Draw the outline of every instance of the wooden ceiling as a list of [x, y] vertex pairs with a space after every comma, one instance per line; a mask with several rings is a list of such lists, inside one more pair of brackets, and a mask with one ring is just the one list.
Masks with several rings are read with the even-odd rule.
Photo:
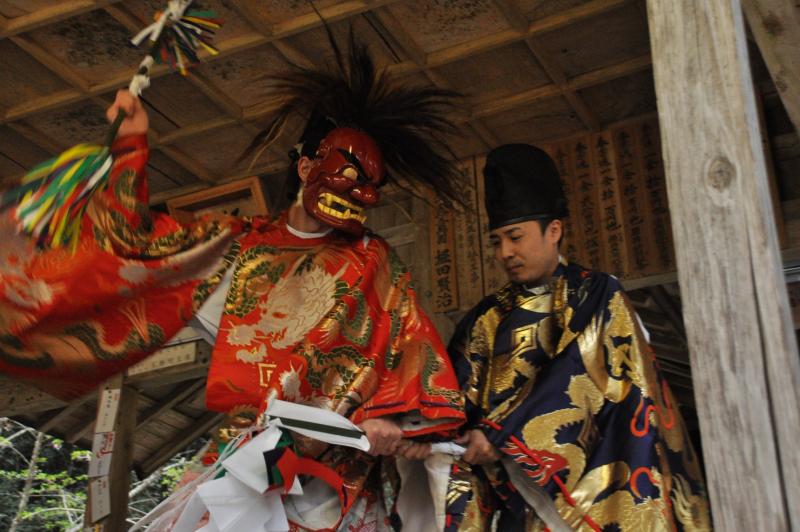
[[[340, 38], [352, 27], [390, 72], [415, 84], [429, 84], [463, 91], [469, 98], [457, 118], [463, 134], [451, 140], [459, 158], [480, 155], [502, 142], [548, 142], [656, 113], [645, 0], [315, 0], [315, 5]], [[250, 169], [236, 160], [274, 107], [268, 88], [270, 74], [285, 68], [288, 63], [321, 64], [332, 59], [320, 19], [307, 0], [203, 0], [199, 5], [215, 10], [226, 23], [216, 37], [219, 56], [202, 55], [204, 61], [185, 78], [162, 65], [154, 68], [151, 86], [143, 95], [151, 119], [149, 178], [153, 203], [252, 174], [262, 175], [269, 191], [278, 189], [287, 162], [286, 151], [299, 134], [299, 122]], [[79, 142], [100, 142], [107, 128], [104, 112], [119, 88], [126, 87], [144, 52], [129, 44], [130, 37], [150, 22], [163, 0], [0, 0], [0, 187], [11, 184], [29, 168]], [[209, 353], [199, 353], [190, 370], [131, 383], [141, 392], [134, 462], [143, 475], [149, 473], [193, 439], [207, 432], [220, 418], [203, 410], [203, 386]], [[661, 365], [682, 404], [692, 406], [691, 379], [677, 285], [673, 273], [660, 286], [632, 287], [632, 300], [651, 333]], [[68, 405], [15, 384], [0, 382], [5, 402], [0, 401], [0, 415], [12, 414], [30, 425], [90, 447], [96, 396]], [[410, 265], [419, 253], [412, 239], [392, 244], [408, 247]], [[776, 94], [762, 68], [761, 94]], [[395, 217], [392, 222], [374, 229], [388, 235], [397, 227]], [[796, 154], [776, 160], [779, 171], [793, 160]], [[414, 220], [407, 219], [401, 231], [407, 237]], [[789, 145], [798, 144], [792, 131]]]
[[[483, 153], [490, 147], [504, 142], [552, 140], [656, 111], [644, 0], [374, 0], [346, 1], [316, 0], [315, 5], [340, 37], [351, 27], [390, 72], [411, 82], [462, 90], [469, 98], [458, 118], [464, 134], [451, 140], [460, 158]], [[225, 23], [214, 41], [222, 53], [208, 57], [185, 78], [161, 65], [154, 70], [152, 85], [143, 95], [152, 121], [150, 183], [155, 204], [179, 194], [252, 174], [279, 174], [286, 167], [286, 149], [296, 140], [298, 123], [250, 169], [235, 161], [273, 107], [268, 90], [269, 74], [286, 68], [288, 60], [301, 64], [321, 64], [332, 59], [320, 20], [308, 0], [206, 0], [199, 5], [215, 10]], [[39, 161], [77, 143], [100, 140], [106, 129], [104, 111], [118, 89], [126, 86], [143, 53], [129, 44], [129, 37], [147, 24], [162, 0], [131, 1], [45, 0], [2, 0], [0, 10], [0, 183], [9, 182]]]

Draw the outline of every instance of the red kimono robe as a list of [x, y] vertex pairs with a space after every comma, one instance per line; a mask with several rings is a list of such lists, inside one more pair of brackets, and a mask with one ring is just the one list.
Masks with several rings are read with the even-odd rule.
[[[145, 137], [126, 137], [114, 143], [115, 163], [107, 190], [93, 198], [83, 225], [83, 236], [77, 251], [36, 251], [30, 241], [17, 235], [9, 214], [0, 219], [0, 237], [5, 242], [0, 253], [0, 371], [28, 380], [62, 398], [79, 396], [153, 352], [184, 326], [220, 281], [230, 264], [235, 268], [217, 338], [207, 385], [207, 407], [236, 416], [252, 418], [271, 389], [281, 398], [334, 410], [358, 422], [371, 417], [409, 414], [414, 422], [403, 426], [409, 436], [451, 429], [461, 424], [463, 408], [455, 377], [438, 335], [418, 304], [406, 269], [379, 236], [355, 239], [336, 233], [312, 240], [295, 237], [286, 228], [285, 221], [204, 220], [184, 227], [169, 217], [148, 211], [145, 172], [148, 152]], [[354, 451], [326, 460], [342, 475], [351, 502], [360, 493], [371, 462]]]

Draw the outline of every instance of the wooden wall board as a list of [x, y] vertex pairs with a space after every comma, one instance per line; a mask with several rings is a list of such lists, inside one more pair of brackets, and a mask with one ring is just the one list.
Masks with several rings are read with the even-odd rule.
[[617, 164], [618, 191], [623, 207], [623, 225], [625, 229], [628, 263], [626, 277], [640, 277], [659, 272], [655, 268], [654, 259], [658, 254], [653, 235], [653, 221], [647, 209], [647, 190], [644, 171], [641, 161], [643, 155], [641, 141], [635, 126], [629, 125], [616, 128], [611, 131]]
[[579, 194], [579, 188], [576, 175], [574, 152], [569, 143], [561, 143], [542, 146], [554, 161], [558, 169], [568, 204], [569, 215], [563, 221], [563, 240], [561, 246], [561, 252], [568, 260], [581, 264], [585, 264], [585, 249], [583, 245], [584, 238], [580, 223], [581, 213], [578, 202]]
[[228, 214], [238, 211], [238, 216], [269, 216], [265, 197], [258, 177], [254, 176], [248, 178], [223, 184], [207, 189], [168, 200], [166, 204], [171, 215], [182, 221], [187, 221], [205, 214], [214, 212]]
[[476, 168], [479, 172], [476, 179], [478, 203], [478, 213], [481, 259], [483, 275], [483, 294], [489, 294], [494, 292], [508, 282], [507, 276], [501, 265], [495, 258], [494, 250], [489, 241], [489, 223], [488, 216], [483, 198], [485, 198], [485, 185], [481, 170], [485, 167], [486, 156], [474, 158]]
[[33, 40], [90, 82], [99, 83], [107, 80], [115, 75], [134, 71], [142, 58], [142, 52], [130, 44], [131, 32], [103, 10], [95, 10], [75, 17], [69, 18], [53, 25], [36, 29], [28, 34]]
[[626, 232], [624, 227], [623, 208], [617, 169], [616, 153], [614, 148], [612, 135], [608, 130], [592, 135], [590, 140], [594, 158], [593, 173], [593, 179], [595, 187], [595, 201], [600, 211], [600, 234], [601, 242], [600, 246], [604, 257], [600, 269], [622, 279], [628, 276], [628, 257], [626, 239]]
[[431, 212], [428, 238], [430, 243], [430, 260], [429, 264], [433, 297], [433, 312], [445, 312], [458, 309], [459, 305], [458, 274], [456, 266], [455, 243], [455, 223], [453, 211], [445, 208], [442, 203], [434, 200]]
[[647, 190], [647, 209], [651, 216], [653, 228], [653, 236], [657, 254], [653, 269], [661, 272], [674, 270], [676, 265], [669, 206], [667, 195], [667, 187], [664, 172], [658, 122], [646, 121], [639, 126], [638, 131], [640, 136], [643, 156], [642, 161], [642, 172], [645, 179], [644, 183]]
[[469, 94], [473, 91], [483, 100], [494, 101], [530, 89], [550, 84], [550, 79], [538, 63], [528, 47], [523, 42], [515, 42], [508, 45], [436, 67], [432, 70], [449, 82], [450, 86]]
[[0, 40], [0, 85], [2, 89], [0, 93], [0, 108], [24, 103], [30, 99], [47, 95], [69, 88], [68, 84], [39, 63], [10, 40]]
[[578, 92], [588, 106], [594, 113], [601, 124], [610, 124], [654, 112], [656, 108], [656, 101], [652, 73], [649, 69], [629, 76], [586, 88]]
[[464, 182], [463, 191], [463, 199], [466, 205], [464, 209], [455, 211], [455, 246], [456, 266], [458, 275], [459, 309], [464, 310], [471, 308], [483, 298], [483, 269], [481, 244], [481, 228], [478, 216], [479, 206], [477, 179], [482, 179], [482, 168], [477, 167], [473, 157], [459, 164]]
[[574, 173], [573, 178], [573, 188], [577, 196], [577, 209], [578, 217], [576, 221], [580, 228], [580, 233], [583, 237], [582, 253], [585, 266], [592, 269], [602, 269], [604, 258], [602, 247], [602, 216], [599, 205], [596, 200], [598, 196], [597, 185], [592, 170], [594, 163], [595, 152], [592, 148], [591, 136], [582, 136], [574, 139], [568, 144], [569, 156], [573, 162]]
[[[428, 53], [463, 43], [510, 28], [509, 24], [491, 0], [473, 0], [466, 2], [448, 0], [441, 2], [432, 2], [421, 0], [408, 0], [391, 5], [389, 9], [406, 32], [414, 37], [418, 46]], [[447, 27], [447, 32], [441, 29]]]
[[108, 131], [108, 123], [105, 117], [105, 109], [93, 101], [80, 102], [58, 109], [46, 111], [29, 117], [26, 121], [37, 130], [49, 137], [58, 139], [66, 147], [83, 143], [102, 143]]
[[540, 40], [543, 51], [558, 61], [568, 78], [582, 74], [648, 53], [649, 47], [647, 28], [643, 18], [643, 11], [634, 3], [628, 3], [619, 8], [604, 14], [566, 27], [559, 31], [546, 33], [546, 37]]

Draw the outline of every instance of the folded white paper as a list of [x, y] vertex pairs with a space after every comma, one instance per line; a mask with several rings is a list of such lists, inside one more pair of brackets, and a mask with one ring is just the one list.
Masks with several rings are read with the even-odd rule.
[[269, 485], [268, 474], [263, 453], [274, 449], [279, 441], [281, 433], [280, 429], [274, 425], [270, 425], [267, 429], [240, 448], [221, 464], [224, 468], [241, 482], [257, 492], [262, 493], [268, 489]]
[[462, 446], [452, 442], [439, 442], [431, 444], [431, 453], [435, 453], [448, 454], [456, 456], [461, 456], [466, 452], [466, 448]]
[[292, 403], [279, 400], [271, 400], [265, 413], [274, 420], [274, 423], [278, 426], [326, 443], [345, 446], [367, 451], [370, 447], [369, 441], [361, 430], [346, 418], [333, 412], [319, 408]]

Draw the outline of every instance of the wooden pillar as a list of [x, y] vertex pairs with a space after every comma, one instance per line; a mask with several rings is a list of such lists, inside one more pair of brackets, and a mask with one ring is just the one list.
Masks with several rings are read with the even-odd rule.
[[741, 7], [739, 0], [648, 0], [648, 13], [660, 123], [684, 317], [690, 347], [693, 379], [714, 522], [717, 530], [800, 530], [800, 460], [796, 459], [800, 435], [800, 365], [782, 269], [750, 72]]
[[[89, 489], [84, 521], [87, 529], [109, 532], [127, 530], [126, 519], [128, 511], [128, 497], [133, 447], [133, 440], [136, 423], [136, 411], [137, 393], [135, 389], [123, 385], [123, 379], [120, 375], [109, 380], [100, 390], [98, 397], [98, 414], [95, 426], [95, 440], [90, 468]], [[105, 459], [108, 463], [102, 464]]]

